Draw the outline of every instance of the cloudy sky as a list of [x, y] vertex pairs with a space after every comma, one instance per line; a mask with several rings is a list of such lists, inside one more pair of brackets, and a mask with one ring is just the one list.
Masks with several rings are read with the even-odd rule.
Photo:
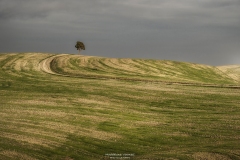
[[87, 55], [108, 57], [129, 58], [165, 59], [215, 65], [240, 64], [240, 0], [0, 0], [0, 52], [36, 52], [69, 53], [74, 54], [78, 53], [74, 46], [77, 40], [84, 42], [86, 49], [82, 54]]

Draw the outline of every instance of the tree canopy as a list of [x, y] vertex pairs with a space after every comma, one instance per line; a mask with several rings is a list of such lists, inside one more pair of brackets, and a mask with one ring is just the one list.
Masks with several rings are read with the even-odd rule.
[[79, 54], [81, 50], [85, 50], [85, 46], [83, 42], [77, 41], [75, 47], [75, 49], [76, 47], [78, 51], [79, 49]]

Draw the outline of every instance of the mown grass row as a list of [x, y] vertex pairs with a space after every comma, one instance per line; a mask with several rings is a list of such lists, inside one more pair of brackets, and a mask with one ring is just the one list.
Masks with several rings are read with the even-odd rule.
[[154, 83], [130, 81], [87, 79], [51, 75], [43, 72], [34, 64], [36, 60], [40, 61], [50, 56], [49, 54], [17, 54], [15, 55], [0, 55], [0, 74], [2, 80], [11, 80], [12, 85], [8, 87], [0, 87], [0, 159], [106, 159], [110, 159], [106, 155], [111, 153], [122, 154], [134, 154], [134, 159], [203, 159], [208, 157], [215, 158], [240, 159], [239, 135], [240, 119], [240, 100], [239, 96], [240, 90], [228, 88], [213, 88], [194, 86], [168, 85], [161, 83]]

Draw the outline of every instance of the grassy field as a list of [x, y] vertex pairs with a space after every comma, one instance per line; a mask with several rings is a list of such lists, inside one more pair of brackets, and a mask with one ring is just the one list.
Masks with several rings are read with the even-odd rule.
[[64, 54], [60, 55], [39, 53], [22, 53], [20, 54], [0, 54], [0, 159], [35, 159], [78, 160], [121, 159], [152, 160], [162, 159], [177, 160], [240, 160], [240, 109], [239, 66], [217, 67], [180, 62], [161, 60], [127, 59], [115, 59]]

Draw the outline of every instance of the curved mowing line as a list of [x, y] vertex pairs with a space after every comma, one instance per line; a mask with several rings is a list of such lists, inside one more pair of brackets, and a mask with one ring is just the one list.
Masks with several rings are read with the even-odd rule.
[[[114, 67], [111, 65], [109, 64], [113, 63], [109, 60], [104, 58], [95, 59], [97, 58], [92, 58], [91, 60], [90, 58], [86, 67], [89, 67], [89, 69], [84, 69], [88, 71], [93, 71], [98, 72], [94, 74], [104, 74], [106, 75], [107, 73], [112, 76], [118, 74], [122, 74], [127, 71], [120, 69], [120, 65], [119, 67]], [[81, 67], [79, 67], [79, 70], [81, 70]], [[114, 64], [115, 66], [118, 64]], [[103, 73], [98, 73], [101, 72]], [[90, 70], [91, 69], [93, 70]]]
[[54, 75], [64, 76], [66, 75], [60, 74], [59, 74], [55, 72], [51, 69], [51, 64], [53, 60], [58, 56], [55, 55], [51, 55], [53, 56], [47, 57], [47, 58], [42, 60], [42, 61], [39, 62], [39, 66], [42, 71], [46, 73]]
[[[101, 60], [100, 59], [99, 63], [102, 63], [100, 64], [107, 67], [110, 72], [111, 70], [111, 73], [115, 74], [119, 74], [123, 75], [130, 76], [132, 75], [130, 71], [122, 69], [120, 65], [117, 67], [115, 67], [108, 64], [112, 64], [116, 66], [118, 64], [115, 64], [109, 60], [105, 59]], [[106, 63], [107, 60], [108, 63]]]
[[[39, 64], [42, 71], [47, 73], [50, 74], [60, 76], [77, 78], [96, 79], [111, 79], [129, 81], [143, 82], [156, 83], [163, 83], [168, 84], [183, 85], [194, 86], [211, 87], [230, 88], [240, 89], [240, 86], [232, 85], [222, 85], [207, 83], [202, 83], [186, 82], [172, 81], [156, 80], [137, 78], [116, 77], [115, 76], [107, 75], [98, 75], [88, 74], [78, 73], [77, 75], [66, 72], [60, 72], [54, 68], [56, 64], [53, 63], [53, 62], [58, 60], [58, 58], [66, 56], [67, 55], [53, 55], [41, 61]], [[110, 66], [109, 68], [111, 68]]]

